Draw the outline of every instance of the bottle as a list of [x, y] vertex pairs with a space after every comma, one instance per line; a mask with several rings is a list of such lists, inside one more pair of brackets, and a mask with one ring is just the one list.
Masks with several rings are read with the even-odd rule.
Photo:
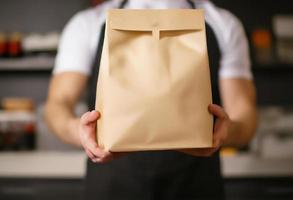
[[18, 57], [20, 57], [22, 54], [22, 50], [21, 39], [22, 37], [20, 33], [19, 32], [15, 32], [11, 34], [9, 38], [8, 47], [8, 56], [13, 58]]
[[1, 32], [0, 33], [0, 58], [6, 57], [7, 53], [7, 38], [5, 34]]
[[253, 31], [252, 36], [252, 42], [254, 50], [254, 57], [257, 64], [263, 65], [267, 65], [272, 64], [273, 60], [272, 41], [272, 36], [270, 31], [265, 29], [257, 29]]
[[36, 147], [36, 140], [35, 123], [33, 122], [26, 124], [25, 128], [24, 139], [24, 144], [27, 150], [34, 150]]

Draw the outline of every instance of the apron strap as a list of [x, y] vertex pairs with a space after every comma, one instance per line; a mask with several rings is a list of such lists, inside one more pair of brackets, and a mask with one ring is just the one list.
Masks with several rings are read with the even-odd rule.
[[194, 1], [190, 0], [187, 0], [188, 5], [189, 4], [192, 9], [196, 9], [196, 7]]
[[[100, 31], [100, 36], [98, 42], [97, 49], [94, 60], [92, 66], [91, 75], [89, 80], [89, 84], [88, 99], [87, 97], [88, 101], [89, 110], [94, 110], [95, 108], [95, 103], [96, 89], [99, 72], [101, 58], [103, 47], [104, 42], [105, 30], [106, 25], [104, 22], [103, 24]], [[118, 7], [120, 9], [124, 8], [128, 0], [123, 0]]]

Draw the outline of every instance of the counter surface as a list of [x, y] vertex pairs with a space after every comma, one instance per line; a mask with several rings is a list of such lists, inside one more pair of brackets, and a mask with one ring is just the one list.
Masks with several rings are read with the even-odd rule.
[[[82, 152], [77, 151], [73, 152], [55, 152], [46, 151], [42, 152], [0, 152], [0, 177], [14, 177], [21, 178], [19, 177], [56, 178], [80, 178], [84, 177], [86, 168], [86, 155]], [[293, 160], [262, 159], [259, 157], [252, 155], [242, 154], [238, 154], [234, 156], [228, 156], [222, 157], [222, 172], [225, 177], [270, 177], [293, 176]]]

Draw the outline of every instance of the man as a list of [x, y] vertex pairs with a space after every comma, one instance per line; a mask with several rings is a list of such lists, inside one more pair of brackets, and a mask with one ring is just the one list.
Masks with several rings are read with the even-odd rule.
[[[93, 8], [79, 13], [73, 17], [64, 30], [60, 44], [53, 76], [51, 80], [45, 115], [48, 123], [53, 131], [65, 142], [83, 147], [90, 160], [88, 164], [86, 193], [89, 199], [199, 199], [220, 199], [224, 198], [222, 183], [220, 174], [218, 149], [222, 146], [240, 147], [248, 143], [253, 136], [256, 128], [256, 108], [255, 89], [251, 74], [247, 41], [241, 24], [232, 14], [225, 10], [218, 8], [208, 1], [176, 0], [130, 0], [126, 1], [112, 0]], [[119, 7], [130, 8], [199, 8], [205, 9], [209, 58], [212, 76], [213, 100], [214, 104], [209, 105], [208, 109], [216, 117], [213, 140], [213, 148], [171, 151], [136, 152], [123, 155], [116, 153], [106, 152], [98, 147], [95, 136], [96, 121], [102, 116], [97, 110], [85, 113], [81, 118], [76, 117], [73, 112], [75, 106], [87, 86], [87, 82], [92, 70], [92, 64], [96, 58], [95, 53], [101, 49], [102, 33], [101, 29], [105, 21], [106, 9]], [[222, 108], [215, 104], [222, 104]]]

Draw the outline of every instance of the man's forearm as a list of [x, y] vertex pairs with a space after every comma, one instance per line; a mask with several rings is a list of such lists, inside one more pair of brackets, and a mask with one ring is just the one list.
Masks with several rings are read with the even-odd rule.
[[63, 141], [67, 143], [72, 144], [77, 146], [81, 146], [78, 134], [78, 126], [79, 118], [76, 118], [70, 108], [68, 108], [68, 105], [64, 105], [61, 103], [52, 103], [48, 102], [46, 105], [45, 110], [45, 118], [49, 127], [55, 135], [56, 135]]

